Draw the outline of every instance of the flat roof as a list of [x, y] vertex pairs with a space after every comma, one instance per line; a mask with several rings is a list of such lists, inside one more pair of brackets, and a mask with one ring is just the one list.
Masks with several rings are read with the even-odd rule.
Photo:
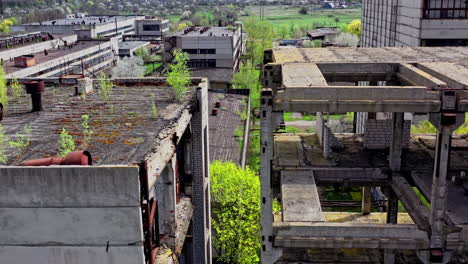
[[468, 47], [398, 47], [376, 48], [342, 48], [330, 47], [328, 48], [306, 48], [284, 49], [273, 49], [273, 62], [282, 64], [303, 62], [318, 63], [396, 63], [403, 62], [407, 63], [418, 62], [447, 62], [456, 63], [468, 67]]
[[[225, 161], [231, 161], [240, 165], [241, 161], [241, 142], [244, 138], [237, 138], [236, 131], [242, 130], [241, 137], [244, 133], [245, 120], [242, 119], [243, 113], [247, 112], [247, 107], [248, 95], [230, 94], [219, 92], [209, 92], [209, 108], [210, 114], [212, 109], [217, 109], [217, 116], [209, 115], [210, 159], [211, 163], [216, 160]], [[219, 108], [215, 108], [215, 103], [219, 101], [221, 105]]]
[[[102, 44], [106, 40], [94, 40], [92, 41], [80, 41], [76, 42], [70, 47], [63, 47], [62, 45], [60, 49], [54, 48], [56, 49], [47, 49], [48, 55], [45, 55], [44, 52], [33, 53], [34, 57], [36, 61], [36, 65], [44, 63], [73, 53], [82, 50], [95, 46]], [[4, 67], [6, 74], [12, 73], [20, 70], [27, 69], [25, 68], [15, 67], [14, 57], [12, 57], [11, 60], [4, 61]]]
[[202, 33], [200, 32], [206, 27], [202, 27], [198, 26], [193, 28], [195, 28], [195, 29], [186, 34], [184, 34], [184, 30], [188, 29], [189, 27], [179, 31], [172, 33], [171, 36], [175, 36], [194, 37], [200, 37], [215, 36], [219, 37], [224, 35], [225, 36], [233, 36], [235, 31], [226, 27], [208, 27], [208, 29]]
[[190, 69], [191, 76], [196, 77], [204, 77], [208, 78], [210, 82], [214, 82], [231, 83], [233, 76], [233, 69], [227, 68], [193, 68], [195, 69]]
[[[128, 86], [117, 84], [113, 89], [108, 103], [104, 102], [97, 90], [83, 98], [74, 95], [76, 86], [58, 85], [54, 86], [46, 84], [46, 90], [42, 97], [44, 111], [31, 113], [31, 100], [29, 95], [24, 94], [18, 102], [11, 102], [4, 118], [0, 123], [3, 127], [7, 137], [14, 138], [16, 133], [23, 134], [23, 125], [30, 125], [32, 132], [28, 136], [32, 142], [19, 158], [16, 150], [8, 148], [7, 153], [9, 159], [7, 165], [14, 165], [24, 160], [57, 156], [60, 133], [63, 127], [73, 136], [77, 149], [86, 149], [92, 154], [94, 165], [126, 165], [139, 163], [154, 150], [166, 134], [172, 135], [182, 115], [191, 108], [195, 97], [195, 87], [191, 87], [185, 101], [177, 103], [173, 98], [172, 89], [162, 82], [152, 84], [144, 83], [137, 86], [133, 85]], [[82, 122], [82, 115], [89, 115], [89, 129], [92, 133], [90, 140], [85, 144]], [[152, 116], [152, 96], [158, 111], [157, 119]]]
[[70, 26], [81, 25], [84, 20], [85, 25], [101, 25], [118, 22], [123, 21], [130, 19], [140, 18], [144, 18], [144, 16], [140, 16], [134, 15], [136, 16], [86, 16], [82, 18], [77, 17], [75, 18], [65, 18], [53, 20], [23, 24], [24, 25], [31, 25], [54, 26]]
[[123, 42], [119, 42], [119, 49], [132, 49], [136, 48], [150, 44], [150, 42], [148, 41], [127, 41]]

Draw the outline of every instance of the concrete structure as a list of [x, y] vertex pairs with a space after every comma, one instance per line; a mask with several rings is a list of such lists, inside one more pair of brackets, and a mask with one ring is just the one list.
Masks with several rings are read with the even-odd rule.
[[135, 34], [143, 38], [148, 37], [157, 37], [161, 40], [169, 33], [169, 29], [170, 23], [168, 19], [154, 18], [146, 18], [144, 19], [140, 19], [135, 22]]
[[72, 15], [62, 19], [19, 25], [15, 25], [11, 27], [11, 30], [16, 31], [38, 31], [47, 32], [51, 34], [77, 34], [79, 39], [90, 39], [106, 37], [117, 37], [121, 39], [123, 35], [131, 35], [135, 34], [135, 26], [137, 20], [146, 18], [143, 16], [88, 16], [80, 15], [78, 16]]
[[181, 49], [190, 55], [190, 60], [188, 64], [190, 68], [220, 68], [231, 69], [234, 73], [240, 67], [240, 56], [243, 50], [242, 37], [240, 26], [232, 29], [228, 27], [192, 27], [173, 33], [165, 38], [164, 47], [165, 49], [164, 58], [167, 63], [173, 61], [174, 50]]
[[[52, 77], [58, 77], [66, 75], [75, 75], [94, 76], [102, 70], [109, 67], [114, 64], [118, 50], [118, 38], [83, 41], [77, 41], [77, 35], [50, 35], [43, 33], [49, 38], [46, 40], [42, 40], [13, 45], [7, 48], [0, 48], [0, 58], [8, 78], [14, 78], [37, 77], [41, 78]], [[22, 66], [15, 64], [16, 58], [26, 56], [34, 59], [35, 63]]]
[[150, 42], [146, 41], [125, 41], [119, 43], [119, 51], [118, 53], [120, 57], [132, 57], [135, 55], [135, 51], [140, 48], [146, 48], [144, 47], [150, 44]]
[[[1, 123], [5, 135], [12, 140], [23, 134], [29, 144], [23, 149], [6, 148], [1, 157], [7, 159], [6, 166], [0, 166], [0, 211], [2, 218], [0, 225], [0, 264], [33, 263], [43, 264], [102, 263], [123, 264], [134, 263], [177, 263], [179, 259], [188, 263], [210, 263], [211, 238], [210, 227], [208, 106], [208, 83], [206, 79], [192, 79], [192, 85], [183, 101], [176, 102], [164, 78], [131, 79], [116, 79], [109, 100], [103, 101], [99, 91], [90, 92], [94, 89], [99, 90], [99, 79], [66, 80], [72, 85], [64, 84], [62, 78], [46, 78], [48, 83], [42, 96], [43, 111], [31, 113], [29, 104], [30, 98], [24, 95], [17, 101], [11, 103]], [[91, 157], [86, 157], [88, 166], [19, 166], [25, 160], [57, 156], [59, 133], [64, 127], [72, 136], [78, 150], [89, 149]], [[88, 129], [83, 124], [83, 115], [89, 116]], [[156, 117], [151, 110], [154, 104], [159, 109]], [[27, 124], [31, 131], [22, 129]]]
[[[450, 260], [459, 263], [457, 259], [468, 252], [466, 200], [466, 172], [468, 168], [468, 152], [465, 138], [452, 136], [453, 131], [463, 124], [468, 107], [468, 48], [381, 48], [277, 49], [265, 51], [263, 73], [263, 90], [261, 96], [261, 204], [262, 243], [261, 256], [262, 263], [286, 263], [291, 260], [291, 250], [360, 248], [382, 250], [384, 264], [394, 264], [398, 252], [412, 250], [423, 263], [446, 263]], [[326, 220], [316, 186], [337, 185], [364, 187], [362, 214], [372, 214], [370, 187], [381, 187], [387, 199], [387, 223], [331, 223]], [[331, 137], [325, 136], [328, 132], [322, 113], [366, 112], [369, 116], [375, 113], [391, 113], [391, 130], [388, 150], [369, 150], [363, 147], [365, 140], [381, 133], [378, 129], [368, 130], [366, 134], [336, 134]], [[317, 134], [279, 134], [284, 112], [318, 113]], [[421, 137], [413, 136], [406, 146], [404, 113], [428, 113], [432, 124], [437, 128], [437, 135]], [[414, 223], [398, 223], [398, 199], [406, 208]], [[279, 199], [282, 204], [281, 217], [274, 217], [272, 206], [273, 199]], [[413, 188], [417, 187], [430, 203], [430, 207], [425, 207]], [[356, 86], [360, 82], [386, 82], [387, 85]], [[337, 151], [327, 146], [337, 141], [344, 146]]]
[[363, 21], [361, 46], [368, 47], [437, 46], [468, 46], [468, 3], [463, 0], [413, 0], [401, 1], [397, 0], [385, 1], [363, 0]]

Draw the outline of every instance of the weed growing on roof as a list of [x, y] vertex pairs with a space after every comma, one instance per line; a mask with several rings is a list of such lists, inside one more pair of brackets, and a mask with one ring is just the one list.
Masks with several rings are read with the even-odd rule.
[[6, 164], [8, 161], [8, 157], [6, 154], [6, 144], [8, 140], [8, 138], [5, 134], [5, 132], [2, 125], [0, 123], [0, 163]]
[[189, 57], [188, 53], [185, 53], [178, 49], [179, 50], [175, 50], [175, 62], [169, 66], [170, 70], [167, 75], [167, 82], [172, 88], [174, 94], [175, 100], [179, 102], [183, 100], [188, 87], [191, 82], [190, 77], [190, 73], [187, 64]]
[[3, 109], [5, 114], [9, 101], [7, 91], [7, 83], [4, 68], [2, 67], [0, 67], [0, 103], [3, 104]]
[[89, 144], [91, 140], [91, 137], [93, 133], [91, 129], [90, 130], [89, 120], [90, 116], [88, 115], [83, 115], [82, 117], [81, 115], [82, 123], [81, 123], [83, 134], [83, 144], [84, 148], [88, 147]]
[[17, 159], [20, 159], [24, 153], [25, 149], [30, 145], [30, 136], [32, 131], [29, 125], [27, 124], [23, 126], [23, 133], [21, 134], [17, 133], [15, 137], [17, 139], [13, 140], [11, 140], [7, 143], [10, 147], [15, 149], [17, 153]]
[[102, 99], [103, 99], [105, 103], [108, 103], [110, 97], [112, 93], [113, 85], [112, 81], [102, 72], [101, 73], [99, 76], [100, 90], [100, 95]]
[[155, 103], [155, 95], [151, 95], [151, 111], [152, 117], [153, 119], [157, 119], [158, 117], [158, 109]]
[[18, 102], [20, 98], [23, 93], [23, 86], [21, 83], [20, 84], [16, 78], [12, 80], [10, 85], [11, 91], [12, 94], [15, 101]]
[[58, 147], [59, 155], [60, 157], [64, 157], [70, 152], [74, 151], [75, 149], [75, 143], [73, 137], [69, 134], [65, 128], [62, 128], [62, 129], [59, 140], [59, 149]]

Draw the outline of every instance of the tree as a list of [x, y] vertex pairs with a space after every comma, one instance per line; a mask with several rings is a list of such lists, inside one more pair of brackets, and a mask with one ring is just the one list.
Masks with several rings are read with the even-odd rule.
[[190, 73], [187, 65], [189, 58], [188, 53], [183, 53], [180, 49], [176, 49], [174, 55], [174, 63], [169, 65], [169, 71], [167, 75], [167, 80], [168, 84], [172, 87], [175, 99], [180, 102], [184, 99], [186, 91], [188, 90], [188, 87], [191, 82], [190, 77]]
[[133, 56], [135, 57], [128, 57], [124, 58], [117, 63], [117, 66], [112, 69], [112, 77], [143, 77], [146, 71], [146, 69], [144, 65], [144, 62], [142, 58], [138, 56]]
[[361, 24], [361, 20], [352, 20], [346, 27], [346, 32], [348, 32], [355, 35], [359, 37], [361, 36], [361, 31], [362, 27]]
[[212, 227], [214, 237], [213, 242], [215, 248], [221, 256], [219, 260], [229, 263], [250, 264], [259, 263], [259, 254], [261, 246], [260, 239], [261, 234], [260, 217], [260, 181], [258, 175], [247, 167], [245, 170], [231, 162], [224, 163], [216, 161], [210, 165], [211, 189]]
[[309, 12], [308, 11], [307, 8], [303, 6], [303, 7], [300, 8], [298, 12], [300, 13], [298, 14], [305, 15]]
[[336, 36], [335, 40], [335, 44], [342, 47], [357, 47], [359, 40], [358, 36], [355, 35], [347, 32], [343, 32]]
[[3, 112], [6, 113], [6, 109], [8, 108], [9, 101], [8, 97], [7, 86], [6, 75], [3, 66], [0, 66], [0, 102], [3, 106]]
[[263, 54], [264, 50], [272, 47], [273, 40], [274, 34], [273, 26], [270, 22], [260, 21], [258, 19], [253, 17], [246, 20], [244, 27], [245, 31], [247, 32], [248, 38], [247, 50], [246, 51], [251, 60], [252, 66], [260, 64], [263, 62]]

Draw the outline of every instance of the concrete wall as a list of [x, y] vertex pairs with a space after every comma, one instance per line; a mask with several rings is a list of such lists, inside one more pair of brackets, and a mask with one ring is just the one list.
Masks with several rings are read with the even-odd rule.
[[[166, 35], [169, 31], [169, 21], [167, 20], [147, 19], [142, 19], [140, 20], [136, 20], [135, 23], [135, 34], [139, 35], [160, 36]], [[143, 29], [143, 25], [159, 25], [161, 30], [157, 31], [146, 31]]]
[[59, 39], [52, 40], [40, 42], [33, 44], [11, 48], [6, 50], [0, 51], [0, 58], [6, 61], [10, 59], [10, 58], [14, 58], [23, 55], [31, 54], [41, 52], [45, 49], [52, 49], [57, 47], [57, 45], [63, 45], [63, 41], [67, 41], [68, 44], [72, 43], [77, 41], [77, 35], [72, 35], [68, 36], [64, 36]]
[[[392, 136], [392, 128], [393, 120], [384, 120], [371, 119], [367, 120], [366, 119], [365, 130], [364, 147], [370, 149], [382, 149], [390, 147], [391, 140]], [[409, 146], [410, 140], [411, 120], [404, 120], [403, 137], [403, 147]]]
[[46, 264], [50, 263], [59, 264], [92, 263], [113, 264], [144, 263], [143, 246], [143, 235], [140, 204], [140, 188], [138, 167], [111, 166], [105, 167], [71, 166], [54, 166], [50, 167], [0, 167], [0, 214], [3, 218], [0, 222], [0, 263], [5, 264], [27, 263]]
[[363, 5], [363, 22], [362, 47], [376, 47], [399, 46], [420, 46], [420, 33], [422, 13], [422, 1], [418, 0], [408, 0], [404, 1], [398, 0], [364, 0]]
[[342, 145], [339, 141], [334, 135], [330, 128], [327, 125], [322, 113], [317, 113], [317, 118], [316, 125], [317, 135], [320, 143], [322, 147], [322, 151], [323, 155], [326, 159], [330, 157], [332, 152], [333, 152], [332, 148], [339, 147]]
[[232, 37], [213, 36], [209, 37], [205, 36], [206, 37], [181, 37], [181, 49], [216, 49], [216, 54], [190, 54], [190, 59], [216, 59], [216, 67], [225, 68], [234, 68], [233, 54]]
[[421, 27], [422, 27], [421, 36], [422, 39], [468, 39], [468, 19], [423, 19]]

